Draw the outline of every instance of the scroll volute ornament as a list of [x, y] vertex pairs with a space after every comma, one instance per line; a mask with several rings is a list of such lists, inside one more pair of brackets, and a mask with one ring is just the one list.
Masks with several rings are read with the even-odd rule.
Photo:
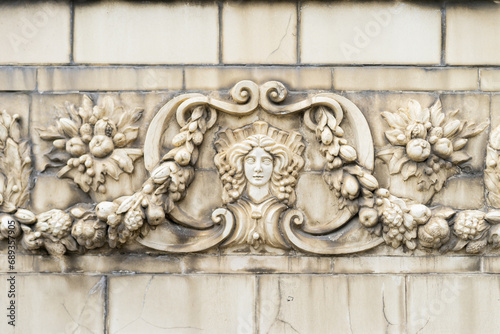
[[[287, 131], [261, 121], [235, 129], [220, 129], [216, 135], [214, 161], [221, 179], [223, 207], [214, 210], [211, 221], [196, 221], [180, 210], [174, 201], [168, 201], [168, 212], [172, 222], [157, 227], [155, 232], [137, 240], [144, 245], [169, 252], [201, 251], [201, 240], [209, 240], [213, 243], [204, 243], [202, 247], [212, 247], [218, 244], [225, 248], [258, 251], [294, 248], [314, 253], [337, 254], [359, 251], [373, 247], [384, 241], [380, 236], [381, 230], [374, 227], [373, 221], [365, 219], [367, 227], [362, 226], [355, 217], [361, 207], [371, 208], [375, 205], [373, 191], [378, 188], [378, 183], [371, 173], [373, 166], [373, 146], [368, 125], [358, 108], [347, 99], [331, 94], [316, 94], [292, 104], [284, 104], [287, 92], [281, 83], [269, 82], [259, 87], [251, 81], [244, 81], [237, 84], [231, 92], [234, 103], [198, 94], [190, 94], [177, 97], [160, 110], [152, 122], [148, 131], [145, 149], [145, 164], [151, 171], [154, 190], [163, 187], [165, 182], [171, 182], [164, 170], [192, 170], [198, 155], [198, 150], [206, 130], [216, 124], [217, 114], [222, 113], [235, 117], [261, 112], [271, 114], [282, 118], [303, 116], [306, 127], [302, 131], [313, 131], [320, 146], [319, 154], [325, 158], [324, 186], [333, 192], [340, 203], [340, 212], [320, 224], [310, 225], [306, 215], [295, 207], [297, 181], [300, 177], [305, 160], [303, 155], [306, 144], [301, 133], [291, 129]], [[159, 140], [174, 118], [182, 129], [172, 139], [173, 148], [161, 159]], [[343, 138], [344, 134], [341, 124], [344, 117], [353, 125], [354, 139]], [[198, 140], [193, 140], [196, 133], [200, 133]], [[190, 180], [183, 188], [188, 190]], [[181, 160], [179, 151], [185, 156]]]

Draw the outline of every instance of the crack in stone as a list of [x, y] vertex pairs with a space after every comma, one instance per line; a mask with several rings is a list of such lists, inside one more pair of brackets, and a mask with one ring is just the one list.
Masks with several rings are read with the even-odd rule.
[[[78, 328], [82, 327], [86, 329], [90, 332], [92, 332], [92, 330], [88, 327], [84, 325], [79, 323], [71, 314], [64, 303], [61, 303], [61, 304], [68, 315], [74, 323], [78, 325], [73, 331], [72, 333], [75, 333]], [[86, 305], [86, 303], [85, 302], [84, 309]], [[81, 314], [80, 315], [81, 317]]]
[[383, 284], [382, 286], [382, 299], [383, 307], [382, 309], [384, 318], [387, 324], [386, 329], [386, 333], [388, 333], [389, 327], [395, 325], [394, 323], [390, 322], [387, 316], [386, 312], [385, 295], [385, 288]]
[[277, 315], [274, 322], [273, 323], [269, 328], [267, 332], [267, 334], [269, 334], [273, 327], [278, 323], [282, 323], [285, 328], [286, 325], [290, 329], [296, 334], [300, 334], [300, 332], [291, 324], [287, 321], [283, 320], [281, 316], [282, 298], [281, 279], [278, 279], [278, 299], [279, 301], [278, 306], [278, 310]]
[[142, 305], [141, 311], [139, 316], [130, 322], [125, 325], [121, 327], [116, 331], [113, 333], [118, 333], [125, 328], [136, 322], [137, 320], [141, 319], [146, 322], [147, 322], [143, 317], [143, 313], [145, 305], [146, 298], [149, 288], [154, 277], [152, 275], [148, 282], [144, 291]]
[[291, 22], [292, 14], [290, 14], [289, 18], [284, 34], [280, 40], [279, 44], [278, 44], [277, 48], [270, 53], [267, 58], [269, 58], [270, 57], [280, 49], [283, 41], [286, 37], [289, 27]]
[[347, 280], [347, 309], [348, 313], [347, 313], [349, 325], [349, 329], [351, 334], [353, 334], [351, 317], [350, 310], [351, 312], [350, 299], [350, 286], [348, 278]]
[[421, 332], [428, 324], [430, 322], [430, 318], [428, 318], [426, 322], [416, 333], [417, 334]]

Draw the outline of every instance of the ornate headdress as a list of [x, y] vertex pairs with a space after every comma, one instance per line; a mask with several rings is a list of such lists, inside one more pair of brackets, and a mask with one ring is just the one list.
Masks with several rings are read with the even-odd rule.
[[302, 137], [299, 133], [294, 131], [290, 133], [278, 129], [271, 126], [267, 123], [263, 121], [257, 121], [252, 124], [234, 130], [228, 129], [219, 133], [219, 137], [215, 144], [217, 152], [223, 152], [230, 148], [234, 145], [242, 142], [249, 137], [255, 135], [264, 135], [269, 137], [276, 141], [276, 143], [280, 144], [288, 148], [292, 154], [302, 155], [306, 145], [302, 142]]

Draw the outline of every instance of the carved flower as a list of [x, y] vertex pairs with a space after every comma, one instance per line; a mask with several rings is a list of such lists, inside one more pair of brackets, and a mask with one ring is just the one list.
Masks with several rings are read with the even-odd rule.
[[475, 136], [484, 130], [489, 123], [485, 122], [477, 126], [470, 122], [451, 119], [458, 111], [445, 115], [441, 109], [441, 104], [439, 100], [431, 107], [423, 109], [417, 101], [410, 100], [407, 109], [401, 108], [395, 112], [383, 112], [382, 115], [392, 129], [385, 132], [385, 136], [393, 147], [377, 153], [388, 162], [390, 174], [401, 174], [405, 181], [415, 176], [418, 181], [417, 191], [423, 191], [432, 188], [436, 191], [440, 191], [448, 178], [459, 172], [457, 167], [472, 158], [462, 150], [469, 140], [467, 139]]
[[88, 96], [84, 96], [82, 106], [77, 109], [72, 105], [67, 105], [62, 117], [56, 121], [56, 127], [52, 126], [46, 129], [39, 129], [40, 137], [45, 140], [53, 141], [54, 148], [48, 155], [50, 161], [49, 166], [62, 167], [62, 164], [67, 164], [58, 172], [58, 177], [64, 177], [71, 178], [85, 192], [91, 191], [101, 193], [106, 193], [105, 181], [108, 176], [117, 181], [122, 173], [132, 173], [134, 169], [134, 163], [142, 154], [142, 150], [126, 147], [136, 140], [139, 128], [135, 125], [142, 116], [142, 109], [137, 108], [124, 112], [122, 108], [116, 108], [111, 97], [105, 97], [102, 106], [93, 106], [92, 102]]

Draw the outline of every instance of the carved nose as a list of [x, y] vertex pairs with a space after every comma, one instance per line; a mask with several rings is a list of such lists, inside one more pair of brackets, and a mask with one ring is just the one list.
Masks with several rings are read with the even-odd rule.
[[255, 172], [262, 172], [262, 167], [260, 161], [258, 161], [257, 160], [256, 165], [254, 169]]

